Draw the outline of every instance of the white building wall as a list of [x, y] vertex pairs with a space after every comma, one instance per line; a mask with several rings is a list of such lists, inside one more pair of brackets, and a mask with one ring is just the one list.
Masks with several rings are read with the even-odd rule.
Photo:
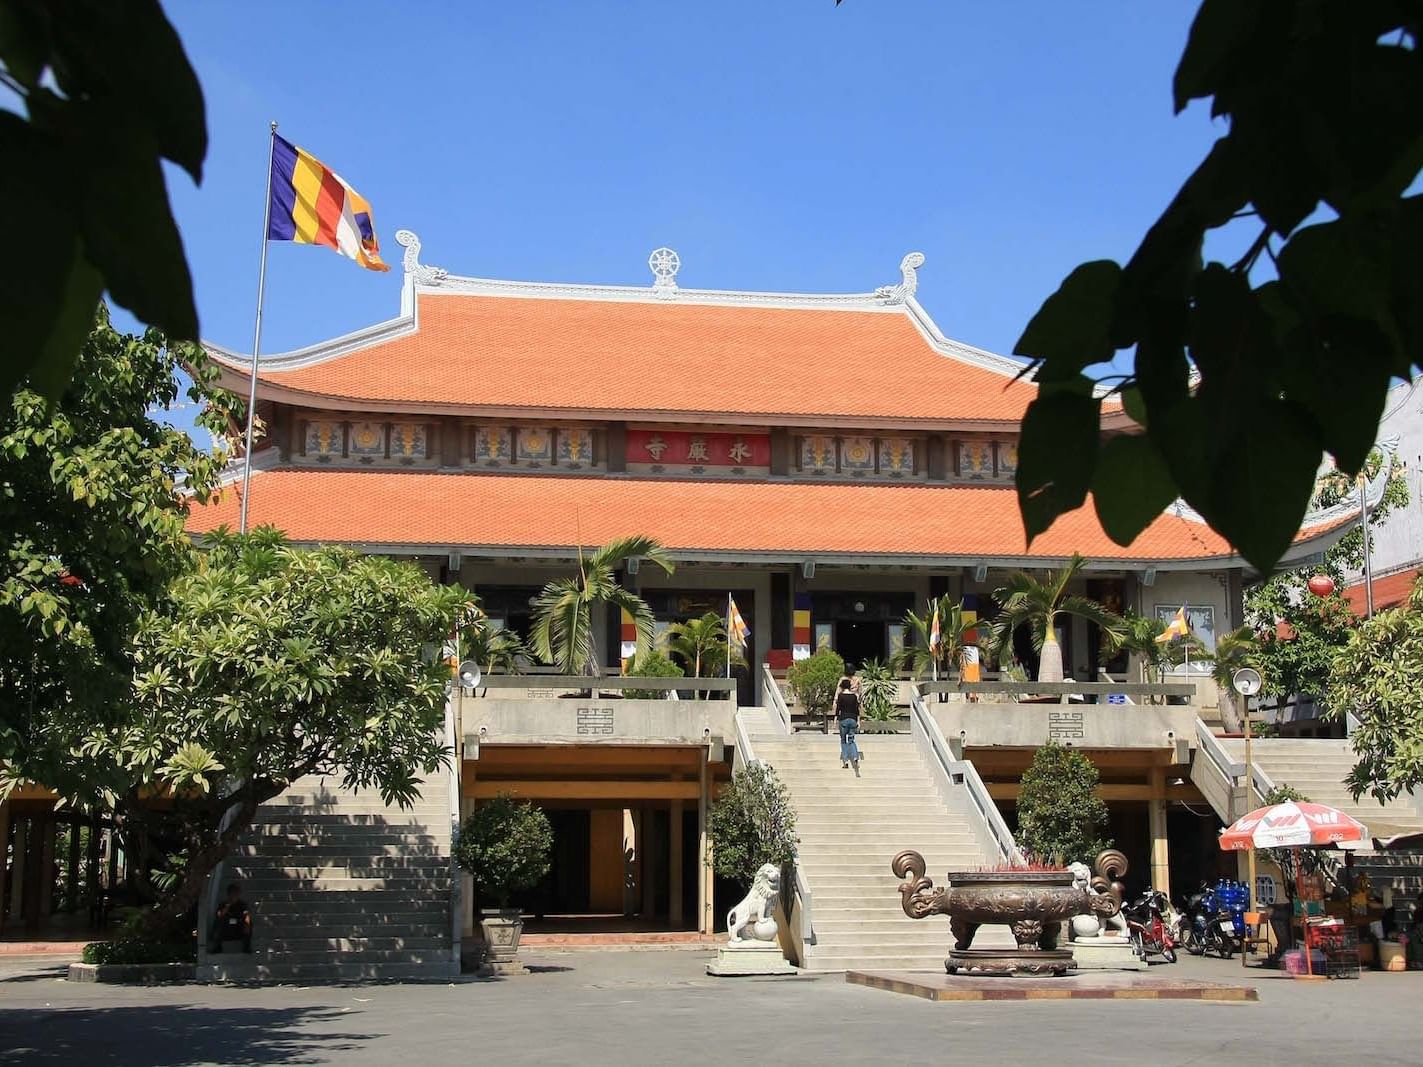
[[[1138, 584], [1137, 612], [1150, 616], [1168, 614], [1185, 605], [1196, 636], [1210, 649], [1214, 650], [1216, 638], [1230, 631], [1233, 614], [1230, 602], [1230, 584], [1228, 571], [1199, 572], [1161, 571], [1152, 586]], [[1189, 664], [1189, 674], [1184, 663], [1171, 672], [1170, 681], [1188, 681], [1197, 684], [1197, 701], [1203, 708], [1219, 707], [1219, 696], [1210, 676], [1212, 667], [1211, 663], [1197, 661]]]
[[[1374, 575], [1379, 576], [1416, 566], [1423, 561], [1423, 377], [1413, 382], [1399, 384], [1390, 392], [1378, 435], [1381, 442], [1398, 437], [1397, 459], [1405, 466], [1404, 476], [1410, 499], [1405, 507], [1395, 509], [1382, 524], [1371, 529], [1371, 557]], [[1350, 581], [1360, 580], [1362, 575], [1357, 572], [1348, 576]]]

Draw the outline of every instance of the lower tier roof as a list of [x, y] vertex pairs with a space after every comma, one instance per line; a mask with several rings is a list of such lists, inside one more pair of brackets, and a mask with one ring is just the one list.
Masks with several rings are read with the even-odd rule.
[[[1118, 565], [1241, 563], [1225, 540], [1198, 520], [1164, 513], [1127, 548], [1114, 544], [1103, 531], [1090, 504], [1062, 517], [1027, 549], [1012, 487], [714, 481], [493, 473], [279, 468], [252, 472], [249, 524], [274, 525], [298, 543], [341, 542], [394, 551], [488, 550], [495, 554], [548, 553], [636, 534], [651, 535], [682, 556], [714, 558], [816, 558], [830, 563], [840, 557], [910, 562], [1050, 564], [1079, 551], [1093, 561]], [[194, 505], [187, 526], [194, 535], [239, 522], [240, 487], [232, 484], [207, 505]], [[1303, 532], [1297, 545], [1329, 531], [1320, 527]]]

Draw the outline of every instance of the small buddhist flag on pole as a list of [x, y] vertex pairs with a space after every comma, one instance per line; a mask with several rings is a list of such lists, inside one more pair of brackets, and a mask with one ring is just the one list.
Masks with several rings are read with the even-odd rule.
[[928, 642], [931, 659], [931, 678], [937, 682], [937, 659], [939, 647], [942, 643], [939, 608], [938, 602], [936, 599], [934, 608]]
[[1189, 635], [1190, 630], [1185, 614], [1185, 604], [1176, 613], [1160, 635], [1154, 639], [1156, 643], [1168, 643], [1179, 637], [1183, 638]]
[[728, 646], [727, 651], [727, 676], [731, 677], [732, 651], [733, 644], [742, 651], [746, 649], [750, 631], [734, 601], [733, 595], [728, 594], [727, 623]]

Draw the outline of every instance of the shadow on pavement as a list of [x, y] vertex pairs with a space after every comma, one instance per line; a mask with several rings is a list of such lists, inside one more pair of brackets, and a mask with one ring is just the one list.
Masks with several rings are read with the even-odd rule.
[[323, 1026], [343, 1017], [342, 1010], [330, 1008], [236, 1008], [165, 1006], [157, 1008], [133, 1006], [102, 1008], [0, 1010], [0, 1063], [79, 1063], [138, 1064], [166, 1067], [214, 1063], [235, 1065], [308, 1062], [357, 1048], [381, 1035], [332, 1031]]

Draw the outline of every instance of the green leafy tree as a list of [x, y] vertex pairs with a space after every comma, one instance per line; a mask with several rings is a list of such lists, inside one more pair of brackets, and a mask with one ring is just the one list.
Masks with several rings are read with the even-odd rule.
[[347, 788], [376, 790], [386, 803], [407, 806], [418, 796], [421, 777], [438, 771], [449, 758], [441, 730], [450, 667], [429, 649], [438, 649], [472, 607], [465, 590], [434, 584], [419, 567], [338, 547], [297, 550], [269, 527], [241, 537], [217, 530], [190, 573], [175, 580], [169, 600], [143, 618], [135, 637], [132, 695], [112, 721], [89, 724], [51, 715], [52, 730], [76, 744], [87, 775], [102, 787], [132, 854], [141, 854], [149, 840], [178, 842], [178, 878], [159, 902], [154, 921], [181, 920], [196, 901], [206, 875], [228, 854], [262, 805], [304, 775], [337, 775]]
[[550, 855], [554, 841], [551, 825], [544, 811], [528, 801], [516, 801], [507, 793], [480, 804], [462, 824], [453, 850], [457, 865], [471, 875], [478, 891], [504, 909], [515, 893], [535, 886], [550, 870]]
[[[894, 667], [922, 678], [932, 677], [937, 671], [938, 678], [946, 680], [962, 669], [965, 650], [973, 644], [967, 637], [975, 628], [984, 625], [983, 620], [966, 617], [963, 603], [945, 594], [929, 604], [922, 616], [911, 610], [904, 615], [903, 625], [913, 639], [894, 655], [891, 662]], [[936, 606], [939, 614], [940, 641], [936, 650], [929, 649]]]
[[1339, 721], [1351, 713], [1359, 720], [1350, 741], [1359, 758], [1347, 781], [1356, 798], [1367, 792], [1384, 802], [1423, 785], [1423, 578], [1414, 585], [1406, 606], [1386, 610], [1363, 622], [1334, 657], [1327, 693], [1327, 714]]
[[[1363, 563], [1363, 532], [1354, 524], [1316, 563], [1276, 574], [1245, 591], [1246, 623], [1255, 631], [1258, 647], [1254, 664], [1262, 674], [1264, 693], [1278, 698], [1301, 694], [1324, 703], [1335, 657], [1353, 633], [1358, 622], [1345, 598], [1337, 592], [1322, 598], [1309, 591], [1306, 583], [1315, 575], [1325, 575], [1342, 588], [1347, 574], [1361, 570]], [[1409, 496], [1402, 470], [1394, 469], [1386, 483], [1382, 498], [1370, 512], [1370, 526], [1379, 526], [1396, 508], [1407, 506]], [[1334, 471], [1318, 480], [1314, 505], [1328, 507], [1358, 499], [1354, 480]], [[1374, 477], [1385, 458], [1376, 451], [1370, 456], [1365, 473]]]
[[[651, 648], [645, 654], [634, 656], [627, 666], [626, 675], [633, 677], [662, 678], [679, 678], [684, 676], [683, 668], [663, 655], [657, 649]], [[667, 697], [668, 690], [649, 690], [631, 689], [626, 691], [626, 696], [631, 699], [662, 699]]]
[[1125, 633], [1122, 618], [1086, 596], [1068, 593], [1066, 588], [1088, 562], [1075, 552], [1066, 567], [1051, 573], [1042, 582], [1025, 571], [1012, 572], [1004, 586], [995, 591], [994, 596], [1000, 607], [1000, 613], [993, 625], [993, 637], [998, 658], [1002, 662], [1010, 656], [1014, 630], [1021, 625], [1029, 626], [1034, 648], [1040, 652], [1038, 682], [1059, 682], [1064, 679], [1061, 649], [1055, 631], [1058, 619], [1065, 614], [1080, 617], [1102, 630], [1107, 646], [1113, 649]]
[[545, 662], [556, 666], [569, 675], [598, 676], [600, 661], [590, 608], [601, 603], [616, 611], [627, 611], [635, 623], [637, 654], [643, 654], [652, 646], [655, 619], [649, 607], [637, 594], [620, 586], [616, 580], [616, 569], [631, 557], [640, 557], [672, 574], [676, 566], [652, 537], [636, 536], [615, 540], [585, 556], [580, 546], [578, 574], [548, 582], [535, 600], [533, 625], [529, 640], [530, 647]]
[[708, 814], [708, 832], [712, 845], [712, 863], [716, 874], [749, 885], [760, 866], [769, 863], [779, 866], [795, 858], [798, 839], [796, 832], [796, 815], [788, 790], [769, 765], [757, 762], [738, 770], [714, 802]]
[[895, 701], [898, 691], [898, 684], [891, 667], [874, 658], [862, 663], [856, 675], [860, 683], [860, 693], [863, 715], [868, 720], [882, 722], [889, 721], [895, 717]]
[[843, 658], [829, 648], [822, 648], [811, 656], [794, 662], [787, 671], [786, 681], [789, 688], [804, 709], [808, 718], [812, 718], [816, 715], [827, 716], [833, 700], [837, 684], [844, 675], [845, 667]]
[[169, 203], [161, 161], [171, 161], [200, 183], [208, 144], [202, 91], [174, 30], [156, 0], [0, 0], [0, 84], [16, 97], [23, 113], [0, 109], [0, 197], [12, 249], [24, 249], [0, 267], [0, 323], [7, 341], [0, 355], [0, 394], [7, 394], [26, 377], [35, 392], [51, 398], [60, 396], [82, 351], [102, 290], [141, 319], [178, 338], [197, 339], [199, 332], [189, 270]]
[[461, 659], [473, 659], [484, 672], [514, 673], [518, 668], [520, 658], [526, 655], [525, 645], [516, 633], [506, 628], [493, 626], [487, 616], [478, 611], [468, 624], [461, 629]]
[[1064, 865], [1074, 862], [1090, 863], [1096, 855], [1112, 843], [1103, 836], [1109, 821], [1108, 807], [1095, 792], [1100, 778], [1097, 768], [1084, 754], [1050, 741], [1037, 750], [1022, 778], [1017, 807], [1017, 840], [1024, 851], [1038, 861]]
[[[190, 501], [205, 501], [217, 484], [227, 454], [200, 450], [188, 435], [159, 420], [183, 398], [200, 407], [197, 424], [215, 435], [224, 433], [235, 412], [230, 396], [216, 388], [216, 370], [196, 346], [169, 343], [154, 329], [138, 337], [118, 333], [101, 305], [70, 384], [55, 402], [27, 389], [4, 393], [0, 405], [0, 690], [0, 790], [17, 778], [32, 778], [70, 794], [84, 777], [71, 755], [73, 735], [49, 729], [60, 711], [68, 720], [105, 722], [126, 702], [132, 676], [132, 641], [142, 615], [165, 597], [169, 582], [191, 567], [194, 554], [183, 524]], [[184, 366], [190, 374], [188, 386], [179, 385]]]
[[[1040, 388], [1022, 423], [1016, 485], [1028, 540], [1092, 496], [1098, 518], [1116, 543], [1127, 545], [1174, 500], [1182, 496], [1259, 571], [1270, 573], [1301, 525], [1325, 451], [1351, 476], [1366, 463], [1391, 382], [1423, 364], [1423, 199], [1415, 187], [1423, 152], [1423, 56], [1418, 47], [1419, 15], [1416, 3], [1203, 0], [1172, 83], [1176, 111], [1204, 98], [1226, 128], [1124, 265], [1101, 259], [1076, 267], [1030, 321], [1014, 350], [1030, 359]], [[1098, 372], [1124, 349], [1131, 352], [1131, 370], [1108, 379], [1140, 431], [1103, 436]], [[1210, 236], [1246, 250], [1229, 263], [1211, 257]]]

